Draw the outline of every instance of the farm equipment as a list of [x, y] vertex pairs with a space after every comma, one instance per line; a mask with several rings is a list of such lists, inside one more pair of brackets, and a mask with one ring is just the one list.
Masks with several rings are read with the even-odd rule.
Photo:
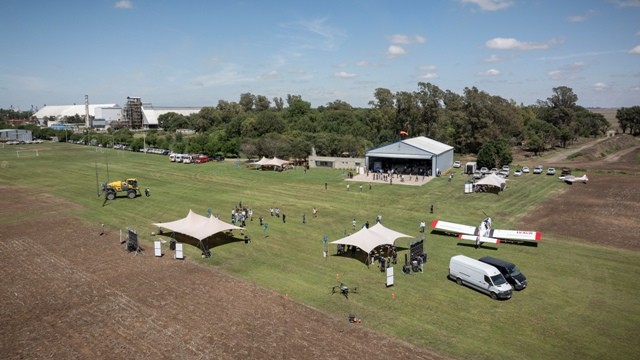
[[[124, 180], [109, 181], [108, 169], [108, 162], [107, 165], [107, 179], [102, 184], [98, 184], [99, 178], [97, 163], [96, 164], [96, 177], [97, 195], [100, 196], [105, 193], [103, 205], [109, 200], [114, 200], [120, 193], [124, 193], [128, 199], [132, 199], [142, 195], [142, 193], [136, 178], [128, 178]], [[148, 198], [150, 195], [150, 190], [145, 187], [144, 192]]]
[[125, 193], [128, 198], [132, 199], [136, 197], [141, 194], [140, 189], [138, 185], [137, 179], [133, 178], [129, 178], [129, 179], [110, 182], [103, 184], [102, 192], [105, 192], [105, 200], [111, 200], [115, 199], [118, 193]]

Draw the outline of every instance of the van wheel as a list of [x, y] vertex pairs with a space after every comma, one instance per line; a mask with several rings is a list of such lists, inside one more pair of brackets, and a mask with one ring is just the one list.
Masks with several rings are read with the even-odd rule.
[[459, 285], [463, 285], [463, 282], [462, 282], [461, 278], [456, 278], [456, 283]]
[[490, 295], [492, 299], [497, 300], [498, 297], [497, 297], [496, 293], [492, 292], [491, 291]]

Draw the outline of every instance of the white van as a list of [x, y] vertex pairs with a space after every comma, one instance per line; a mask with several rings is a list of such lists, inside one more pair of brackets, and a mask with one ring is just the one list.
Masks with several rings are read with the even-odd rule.
[[172, 153], [169, 156], [169, 158], [171, 162], [175, 162], [176, 160], [176, 155], [178, 154]]
[[464, 284], [477, 290], [490, 295], [492, 299], [509, 299], [512, 295], [512, 286], [506, 280], [500, 271], [493, 266], [471, 258], [461, 255], [451, 257], [449, 268], [449, 278], [456, 281], [460, 285]]

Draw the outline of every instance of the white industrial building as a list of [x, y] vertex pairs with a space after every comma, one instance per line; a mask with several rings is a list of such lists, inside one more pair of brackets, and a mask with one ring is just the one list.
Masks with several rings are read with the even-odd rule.
[[[124, 122], [126, 126], [136, 128], [159, 128], [158, 120], [159, 116], [171, 112], [186, 116], [199, 113], [202, 107], [167, 107], [155, 106], [150, 103], [146, 103], [138, 102], [136, 109], [131, 109], [129, 100], [128, 107], [123, 108], [116, 104], [89, 104], [88, 109], [91, 127], [96, 128], [109, 128], [113, 122]], [[57, 105], [53, 106], [47, 105], [33, 115], [37, 119], [40, 126], [60, 126], [65, 117], [72, 117], [78, 114], [82, 119], [86, 118], [87, 108], [85, 105]], [[124, 113], [137, 120], [130, 121]], [[139, 98], [129, 98], [132, 99], [139, 100]]]

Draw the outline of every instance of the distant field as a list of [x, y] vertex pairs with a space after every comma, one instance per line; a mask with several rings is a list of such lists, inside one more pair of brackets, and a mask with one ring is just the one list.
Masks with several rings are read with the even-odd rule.
[[[457, 173], [450, 183], [445, 175], [421, 187], [374, 184], [372, 190], [346, 191], [343, 170], [288, 171], [283, 173], [249, 170], [241, 162], [229, 161], [196, 165], [169, 163], [168, 157], [64, 144], [42, 144], [19, 148], [38, 149], [38, 156], [16, 157], [17, 146], [0, 148], [0, 183], [27, 188], [31, 192], [62, 197], [77, 205], [76, 214], [96, 224], [103, 223], [112, 230], [129, 226], [136, 228], [150, 251], [154, 223], [174, 220], [185, 216], [190, 209], [205, 216], [209, 208], [224, 221], [229, 221], [232, 208], [240, 202], [254, 211], [254, 221], [248, 223], [247, 233], [254, 241], [248, 246], [241, 242], [211, 244], [213, 257], [201, 260], [198, 248], [186, 246], [187, 257], [221, 269], [276, 291], [333, 317], [354, 313], [364, 320], [362, 325], [402, 339], [407, 342], [458, 358], [595, 359], [634, 359], [639, 352], [640, 310], [637, 304], [640, 292], [639, 252], [579, 243], [567, 237], [545, 233], [539, 247], [508, 245], [478, 249], [443, 235], [424, 234], [428, 261], [422, 274], [403, 275], [396, 267], [395, 287], [385, 288], [385, 275], [374, 267], [369, 268], [359, 259], [335, 256], [335, 247], [329, 246], [330, 257], [322, 257], [324, 235], [333, 241], [351, 232], [351, 220], [374, 224], [377, 215], [382, 214], [384, 226], [420, 238], [418, 224], [423, 219], [429, 224], [436, 218], [475, 225], [487, 214], [492, 215], [495, 227], [531, 230], [521, 223], [523, 216], [551, 197], [560, 196], [567, 187], [554, 177], [527, 175], [509, 180], [507, 190], [499, 195], [463, 193], [464, 176]], [[461, 253], [476, 258], [489, 255], [515, 262], [529, 278], [530, 286], [507, 301], [498, 301], [447, 280], [449, 258]], [[96, 195], [96, 166], [100, 182], [107, 176], [107, 163], [111, 180], [137, 177], [142, 187], [149, 187], [153, 196], [134, 199], [119, 198], [106, 204]], [[338, 280], [358, 287], [360, 292], [348, 298], [330, 295], [330, 289]], [[287, 223], [268, 215], [269, 207], [279, 207], [287, 216]], [[399, 260], [403, 260], [411, 239], [399, 239]], [[262, 215], [269, 224], [266, 237], [256, 218]], [[310, 216], [313, 206], [320, 210], [317, 219]], [[0, 217], [0, 224], [12, 220], [9, 214]]]
[[601, 114], [607, 119], [614, 129], [618, 130], [619, 132], [619, 124], [616, 115], [618, 108], [590, 108], [589, 110], [595, 113], [597, 113]]

